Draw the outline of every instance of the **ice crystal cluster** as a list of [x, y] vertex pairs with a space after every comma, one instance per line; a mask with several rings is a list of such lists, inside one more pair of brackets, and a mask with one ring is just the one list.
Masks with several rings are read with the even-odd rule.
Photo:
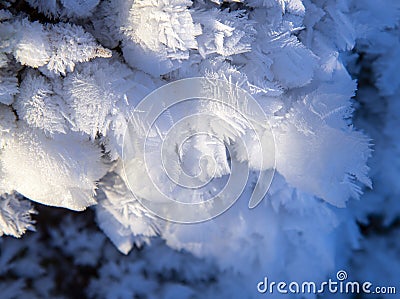
[[[266, 276], [275, 281], [325, 281], [344, 268], [353, 278], [383, 285], [397, 282], [399, 267], [392, 267], [399, 250], [400, 140], [400, 74], [400, 2], [396, 0], [253, 0], [228, 1], [212, 0], [11, 0], [0, 2], [0, 242], [0, 285], [2, 298], [173, 298], [258, 298], [257, 283]], [[254, 188], [258, 162], [263, 160], [262, 152], [252, 150], [248, 156], [240, 146], [235, 146], [235, 155], [228, 154], [223, 144], [207, 142], [198, 136], [180, 149], [184, 168], [196, 173], [204, 156], [214, 156], [215, 171], [205, 168], [203, 175], [216, 179], [216, 186], [230, 176], [232, 158], [251, 166], [252, 172], [239, 200], [222, 215], [201, 223], [181, 224], [160, 219], [145, 208], [134, 194], [152, 197], [154, 189], [140, 175], [141, 162], [133, 157], [129, 171], [138, 178], [133, 190], [127, 181], [123, 160], [124, 136], [135, 108], [148, 94], [168, 83], [191, 77], [205, 77], [211, 80], [222, 80], [238, 86], [251, 94], [263, 110], [274, 137], [276, 172], [268, 192], [262, 202], [254, 209], [248, 209], [248, 200]], [[153, 133], [162, 137], [188, 113], [205, 112], [223, 118], [225, 123], [235, 125], [235, 116], [214, 104], [166, 108]], [[162, 179], [161, 167], [155, 162], [146, 166], [167, 192], [174, 192]], [[232, 145], [253, 138], [243, 130], [226, 138]], [[209, 122], [208, 132], [224, 131], [219, 122]], [[119, 251], [115, 250], [92, 223], [91, 218]], [[207, 194], [196, 194], [192, 200], [206, 200]], [[286, 298], [302, 298], [302, 294], [285, 294]], [[164, 106], [162, 97], [153, 105]], [[314, 293], [306, 298], [318, 298]]]

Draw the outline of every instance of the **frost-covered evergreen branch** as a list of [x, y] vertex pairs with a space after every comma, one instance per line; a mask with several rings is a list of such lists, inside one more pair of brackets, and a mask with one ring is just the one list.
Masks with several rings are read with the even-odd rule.
[[[223, 292], [226, 297], [256, 297], [254, 283], [266, 274], [278, 280], [321, 280], [348, 263], [352, 250], [363, 246], [368, 250], [360, 258], [369, 259], [376, 237], [362, 241], [358, 221], [368, 225], [368, 216], [375, 213], [385, 217], [385, 226], [390, 227], [399, 216], [397, 177], [399, 173], [398, 95], [400, 91], [398, 64], [400, 7], [396, 0], [385, 0], [383, 4], [370, 0], [250, 0], [246, 1], [172, 0], [92, 0], [28, 0], [24, 1], [4, 1], [0, 16], [0, 234], [20, 236], [34, 225], [29, 215], [35, 212], [28, 200], [78, 211], [94, 206], [97, 224], [121, 252], [135, 254], [138, 247], [144, 246], [143, 262], [131, 261], [123, 265], [114, 254], [96, 252], [97, 247], [107, 246], [99, 233], [85, 234], [86, 225], [67, 220], [48, 230], [54, 245], [79, 266], [99, 267], [97, 278], [88, 282], [88, 295], [100, 298], [113, 296], [103, 286], [114, 280], [126, 285], [116, 297], [143, 295], [143, 289], [165, 298], [179, 290], [184, 298], [194, 296], [198, 290], [193, 284], [179, 285], [175, 280], [214, 281], [207, 295], [241, 282], [241, 291]], [[201, 123], [209, 135], [218, 136], [222, 142], [210, 142], [206, 137], [196, 136], [181, 147], [168, 149], [170, 156], [177, 155], [182, 163], [172, 170], [175, 176], [201, 171], [200, 180], [214, 179], [208, 191], [212, 194], [231, 174], [233, 161], [249, 165], [249, 178], [239, 201], [223, 214], [207, 222], [188, 225], [167, 222], [153, 215], [139, 201], [157, 197], [152, 183], [157, 183], [161, 191], [175, 199], [186, 201], [205, 201], [209, 193], [195, 192], [189, 197], [180, 195], [178, 186], [167, 179], [160, 162], [161, 142], [184, 117], [206, 112], [219, 120]], [[148, 136], [141, 118], [133, 119], [135, 138], [128, 149], [131, 160], [124, 160], [124, 135], [141, 100], [159, 87], [172, 81], [199, 76], [231, 83], [250, 93], [264, 113], [274, 136], [276, 174], [268, 193], [257, 209], [249, 210], [246, 205], [256, 184], [258, 171], [272, 170], [272, 163], [257, 148], [257, 141], [245, 126], [242, 118], [231, 110], [211, 102], [192, 103], [168, 108], [162, 96], [153, 105], [164, 109]], [[186, 273], [181, 263], [194, 257], [206, 260], [208, 268], [197, 266], [202, 274]], [[26, 276], [16, 272], [20, 280], [8, 284], [11, 296], [24, 296], [18, 289], [29, 289]], [[166, 254], [180, 250], [190, 253], [162, 262], [163, 268], [151, 262], [158, 250]], [[257, 124], [262, 144], [268, 146], [266, 124]], [[171, 272], [179, 271], [178, 278], [162, 274], [164, 268]], [[152, 175], [152, 182], [142, 175], [143, 169]], [[150, 142], [146, 149], [139, 146], [144, 138]], [[164, 284], [158, 287], [155, 282], [161, 274]], [[250, 109], [244, 101], [238, 104], [244, 111]], [[142, 285], [127, 285], [136, 278]], [[215, 169], [211, 167], [207, 157], [213, 157]], [[216, 279], [212, 270], [226, 276]], [[3, 255], [2, 264], [13, 264]], [[7, 248], [7, 241], [1, 240], [0, 248]], [[129, 184], [128, 176], [135, 178], [135, 185]], [[241, 143], [251, 144], [248, 153]], [[179, 144], [179, 134], [170, 137]], [[145, 154], [150, 157], [149, 162], [140, 158]], [[370, 160], [372, 149], [374, 143], [375, 156]]]

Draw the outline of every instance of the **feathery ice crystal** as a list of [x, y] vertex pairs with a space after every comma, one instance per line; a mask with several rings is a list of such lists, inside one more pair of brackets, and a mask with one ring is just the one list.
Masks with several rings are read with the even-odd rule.
[[[220, 291], [225, 297], [250, 298], [257, 297], [255, 283], [265, 275], [287, 281], [322, 280], [342, 267], [349, 267], [352, 250], [363, 246], [368, 250], [354, 261], [359, 264], [361, 258], [369, 259], [372, 249], [368, 239], [362, 240], [357, 222], [368, 223], [368, 215], [375, 212], [388, 218], [387, 226], [400, 215], [399, 205], [394, 199], [400, 192], [397, 181], [400, 168], [398, 160], [391, 161], [400, 154], [398, 124], [400, 78], [398, 68], [400, 4], [395, 0], [386, 0], [383, 5], [371, 0], [252, 0], [234, 1], [202, 0], [51, 0], [28, 0], [23, 5], [18, 1], [5, 1], [0, 12], [0, 234], [20, 236], [27, 230], [33, 230], [34, 221], [29, 216], [37, 212], [28, 200], [46, 205], [80, 211], [92, 206], [99, 227], [122, 253], [128, 254], [134, 247], [145, 245], [144, 262], [134, 258], [126, 264], [119, 263], [116, 256], [108, 253], [104, 263], [100, 265], [96, 247], [82, 241], [76, 231], [85, 231], [85, 226], [66, 219], [65, 231], [52, 230], [53, 243], [78, 265], [99, 266], [99, 276], [90, 282], [87, 295], [98, 298], [111, 298], [112, 292], [106, 289], [115, 276], [129, 280], [141, 279], [142, 288], [127, 287], [115, 298], [131, 298], [147, 289], [158, 297], [169, 298], [179, 291], [183, 299], [198, 295], [195, 281], [213, 280], [206, 292], [211, 297]], [[183, 225], [162, 220], [147, 210], [131, 192], [145, 198], [154, 198], [154, 188], [139, 174], [145, 166], [168, 196], [176, 193], [176, 187], [166, 180], [157, 158], [161, 149], [155, 140], [163, 140], [172, 127], [180, 125], [185, 116], [202, 112], [223, 119], [203, 125], [208, 132], [223, 137], [222, 142], [210, 142], [205, 136], [196, 136], [175, 151], [183, 161], [176, 173], [202, 173], [204, 181], [214, 178], [212, 188], [222, 188], [230, 174], [233, 160], [250, 166], [247, 183], [237, 203], [220, 216], [202, 223]], [[162, 97], [153, 103], [164, 109], [148, 136], [137, 127], [137, 138], [150, 138], [149, 148], [139, 148], [134, 141], [130, 149], [132, 160], [123, 162], [124, 137], [132, 114], [142, 99], [158, 88], [170, 82], [191, 77], [204, 77], [211, 81], [223, 80], [241, 88], [250, 94], [263, 110], [274, 137], [276, 173], [265, 199], [254, 209], [248, 209], [247, 204], [257, 179], [259, 161], [265, 160], [263, 153], [252, 148], [248, 154], [239, 142], [255, 142], [253, 137], [230, 110], [211, 103], [191, 101], [181, 106], [166, 107]], [[193, 281], [184, 286], [171, 282], [172, 276], [164, 277], [164, 286], [155, 286], [156, 277], [164, 274], [151, 260], [158, 255], [157, 248], [166, 254], [176, 255], [176, 265], [163, 265], [169, 271], [179, 271], [179, 279]], [[182, 265], [189, 258], [201, 273], [186, 273]], [[205, 201], [208, 194], [194, 193], [184, 201]], [[152, 158], [147, 166], [137, 157], [144, 149]], [[127, 179], [127, 172], [138, 179], [133, 191]], [[371, 173], [367, 165], [374, 142], [376, 154], [371, 160]], [[91, 237], [95, 245], [105, 243], [97, 233]], [[147, 263], [149, 276], [140, 276]], [[23, 274], [19, 285], [12, 286], [16, 290], [25, 283]], [[228, 152], [224, 146], [233, 146], [234, 154]], [[180, 145], [177, 133], [171, 142]], [[209, 161], [205, 157], [213, 157], [213, 170]], [[203, 259], [208, 266], [202, 266], [198, 259]], [[366, 87], [367, 76], [373, 83]], [[371, 191], [373, 181], [378, 191]]]

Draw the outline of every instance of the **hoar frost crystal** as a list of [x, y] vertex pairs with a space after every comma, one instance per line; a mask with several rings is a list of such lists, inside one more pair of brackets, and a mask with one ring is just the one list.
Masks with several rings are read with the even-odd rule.
[[[95, 212], [97, 224], [121, 252], [127, 254], [135, 247], [147, 244], [143, 258], [149, 260], [158, 256], [157, 249], [168, 254], [183, 250], [185, 255], [175, 255], [176, 265], [164, 265], [177, 271], [178, 265], [190, 257], [201, 273], [198, 277], [179, 268], [178, 274], [213, 280], [213, 287], [206, 291], [209, 296], [252, 298], [257, 295], [255, 283], [266, 274], [281, 281], [322, 280], [347, 264], [352, 250], [360, 247], [360, 232], [356, 221], [366, 218], [371, 211], [363, 206], [364, 198], [359, 201], [364, 189], [372, 187], [367, 162], [371, 155], [371, 139], [353, 124], [357, 83], [349, 74], [363, 78], [357, 70], [357, 51], [369, 59], [379, 57], [372, 65], [379, 91], [391, 108], [400, 86], [399, 76], [395, 75], [389, 80], [384, 68], [399, 62], [393, 49], [390, 60], [387, 48], [400, 49], [397, 37], [400, 5], [394, 0], [384, 0], [389, 16], [371, 0], [253, 0], [225, 2], [214, 0], [106, 0], [98, 1], [54, 0], [1, 1], [0, 28], [0, 233], [19, 237], [35, 223], [29, 216], [37, 212], [29, 201], [79, 211], [91, 207]], [[263, 119], [252, 119], [250, 127], [241, 114], [206, 97], [170, 105], [165, 94], [159, 93], [144, 105], [142, 100], [159, 88], [177, 80], [200, 77], [209, 82], [222, 82], [246, 92], [263, 113]], [[205, 203], [227, 184], [235, 166], [244, 174], [245, 183], [237, 198], [232, 186], [224, 190], [224, 199], [237, 201], [217, 217], [205, 217], [201, 223], [183, 224], [162, 219], [142, 202], [149, 201], [156, 205], [167, 197], [185, 204]], [[114, 294], [105, 289], [111, 277], [127, 275], [137, 280], [135, 261], [127, 265], [115, 263], [109, 254], [104, 264], [98, 264], [101, 272], [90, 284], [86, 294], [98, 298], [111, 298]], [[197, 297], [195, 284], [154, 287], [154, 282], [143, 278], [143, 289], [127, 287], [116, 298], [131, 298], [147, 289], [156, 297], [168, 298], [179, 292], [182, 298]], [[89, 253], [98, 250], [81, 243], [75, 232], [86, 229], [66, 219], [70, 226], [65, 236], [55, 230], [51, 234], [60, 240], [68, 234], [78, 245], [57, 245], [70, 255], [76, 250]], [[180, 193], [187, 177], [195, 178], [207, 188]], [[253, 117], [251, 102], [239, 101], [236, 106]], [[149, 270], [156, 277], [159, 270], [154, 264]], [[260, 200], [250, 201], [254, 192], [261, 195]], [[203, 259], [208, 266], [203, 270], [197, 258]], [[95, 234], [97, 244], [105, 244], [102, 238]], [[222, 276], [211, 279], [208, 270]], [[365, 205], [374, 204], [367, 193]], [[191, 138], [181, 138], [184, 131]], [[152, 117], [153, 108], [160, 112]], [[369, 128], [361, 119], [360, 126]], [[87, 258], [90, 265], [98, 263]], [[86, 264], [85, 258], [76, 263]], [[179, 215], [186, 215], [183, 207]]]

